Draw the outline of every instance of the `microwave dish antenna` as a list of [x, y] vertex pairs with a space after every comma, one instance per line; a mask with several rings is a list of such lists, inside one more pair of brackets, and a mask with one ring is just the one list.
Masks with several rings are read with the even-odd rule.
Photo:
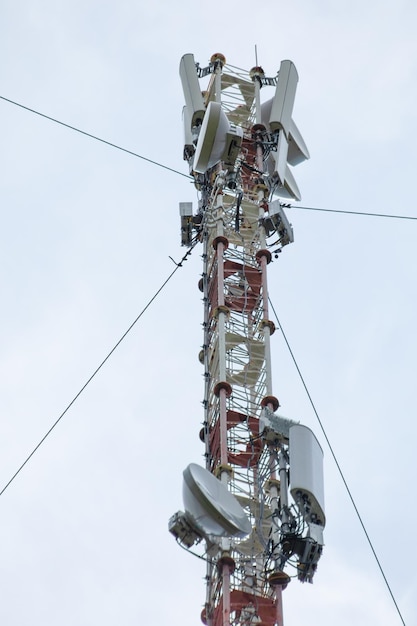
[[204, 535], [209, 535], [242, 538], [246, 537], [252, 530], [250, 522], [244, 510], [235, 497], [211, 472], [196, 464], [192, 463], [183, 471], [183, 499], [186, 515]]

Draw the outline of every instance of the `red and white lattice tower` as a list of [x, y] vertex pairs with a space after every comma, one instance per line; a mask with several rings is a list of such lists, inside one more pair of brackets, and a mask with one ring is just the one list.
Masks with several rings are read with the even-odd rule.
[[[231, 536], [214, 537], [188, 528], [188, 521], [179, 513], [170, 520], [170, 530], [185, 547], [200, 543], [207, 558], [207, 589], [202, 621], [209, 626], [256, 624], [267, 626], [282, 625], [282, 592], [294, 574], [302, 581], [311, 581], [322, 551], [324, 519], [322, 485], [321, 450], [311, 430], [276, 414], [279, 404], [273, 385], [270, 342], [275, 329], [269, 310], [267, 280], [268, 265], [283, 247], [293, 241], [292, 229], [286, 218], [281, 201], [300, 200], [300, 195], [289, 165], [295, 165], [310, 156], [292, 117], [298, 75], [292, 61], [282, 61], [277, 77], [267, 78], [260, 66], [247, 72], [227, 65], [222, 54], [213, 55], [207, 68], [201, 68], [188, 53], [181, 59], [180, 72], [186, 103], [183, 114], [185, 139], [184, 152], [199, 195], [199, 206], [194, 215], [191, 203], [180, 203], [182, 244], [190, 246], [202, 242], [204, 267], [200, 283], [204, 304], [204, 341], [200, 356], [205, 378], [204, 421], [201, 438], [205, 446], [206, 467], [235, 497], [250, 521], [251, 530], [244, 539]], [[270, 91], [270, 98], [261, 104], [261, 91]], [[203, 92], [200, 81], [207, 82]]]

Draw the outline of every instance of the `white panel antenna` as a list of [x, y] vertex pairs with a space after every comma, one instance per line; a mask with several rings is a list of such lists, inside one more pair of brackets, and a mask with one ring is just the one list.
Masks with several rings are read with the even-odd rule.
[[301, 201], [301, 193], [290, 168], [287, 165], [285, 176], [284, 184], [282, 190], [279, 186], [275, 192], [278, 196], [282, 197], [286, 197], [289, 199], [293, 199], [297, 201]]
[[[291, 119], [289, 128], [288, 141], [288, 163], [293, 166], [297, 165], [305, 160], [309, 159], [310, 155], [306, 144], [296, 124], [293, 119]], [[269, 122], [269, 116], [270, 118], [273, 99], [271, 99], [261, 104], [261, 119], [262, 123], [265, 127], [270, 129]]]
[[310, 155], [308, 149], [300, 132], [293, 119], [291, 121], [289, 135], [288, 160], [289, 163], [294, 166], [310, 158]]
[[313, 432], [304, 425], [295, 425], [290, 428], [289, 436], [290, 480], [291, 494], [301, 512], [306, 520], [320, 525], [324, 527], [325, 523], [324, 500], [323, 459], [323, 452]]
[[194, 136], [192, 132], [191, 118], [187, 106], [184, 106], [182, 115], [183, 115], [184, 142], [184, 159], [188, 158], [192, 155], [195, 150], [194, 141]]
[[191, 127], [200, 125], [205, 115], [205, 106], [196, 70], [196, 67], [193, 54], [186, 54], [181, 58], [180, 65], [180, 74], [186, 105], [191, 123]]
[[269, 121], [269, 125], [272, 132], [279, 130], [283, 130], [288, 139], [298, 79], [298, 74], [294, 64], [291, 61], [285, 60], [281, 62], [275, 95], [273, 96]]
[[243, 132], [242, 128], [231, 123], [224, 112], [220, 103], [216, 102], [210, 102], [207, 109], [200, 132], [195, 153], [193, 167], [194, 171], [200, 173], [204, 173], [218, 163], [223, 160], [227, 166], [232, 167], [235, 162], [239, 152], [243, 136]]
[[277, 170], [277, 153], [271, 152], [268, 159], [267, 164], [271, 189], [276, 196], [290, 200], [294, 200], [301, 201], [301, 194], [291, 170], [288, 165], [286, 165], [284, 178], [282, 179]]
[[280, 181], [285, 182], [287, 169], [288, 145], [288, 141], [286, 136], [284, 132], [280, 132], [278, 139], [277, 151], [273, 155], [275, 162], [275, 173], [277, 174]]

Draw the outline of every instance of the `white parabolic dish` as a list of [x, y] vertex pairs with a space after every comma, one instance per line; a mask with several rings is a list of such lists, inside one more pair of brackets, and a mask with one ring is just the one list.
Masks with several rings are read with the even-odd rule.
[[183, 471], [183, 500], [186, 514], [206, 535], [225, 536], [230, 536], [242, 538], [248, 535], [251, 531], [251, 524], [244, 510], [237, 500], [217, 478], [207, 470], [196, 464], [191, 464]]

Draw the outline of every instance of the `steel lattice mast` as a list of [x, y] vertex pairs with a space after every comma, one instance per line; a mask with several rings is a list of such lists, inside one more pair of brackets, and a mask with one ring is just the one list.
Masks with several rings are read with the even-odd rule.
[[[298, 77], [291, 61], [282, 61], [278, 77], [267, 78], [259, 66], [247, 72], [226, 65], [222, 54], [213, 55], [208, 68], [200, 68], [190, 53], [181, 59], [180, 72], [185, 95], [184, 122], [185, 139], [184, 154], [199, 193], [199, 207], [194, 216], [191, 203], [180, 203], [182, 243], [189, 246], [199, 239], [203, 246], [203, 271], [200, 283], [204, 304], [204, 340], [199, 359], [204, 367], [204, 426], [200, 434], [205, 446], [206, 468], [234, 495], [250, 520], [251, 531], [245, 538], [236, 538], [233, 534], [216, 537], [195, 525], [196, 513], [177, 513], [170, 521], [170, 530], [186, 548], [203, 540], [207, 562], [207, 589], [202, 621], [209, 626], [226, 626], [242, 624], [282, 625], [282, 592], [294, 572], [301, 581], [311, 581], [322, 550], [324, 520], [321, 467], [321, 449], [310, 430], [276, 414], [279, 404], [273, 388], [270, 341], [275, 329], [269, 315], [267, 273], [272, 256], [293, 240], [292, 230], [279, 199], [301, 199], [288, 163], [296, 164], [309, 157], [306, 146], [292, 119], [292, 111]], [[261, 91], [264, 87], [273, 89], [273, 97], [261, 105]], [[202, 94], [199, 81], [205, 77], [209, 84]], [[288, 472], [290, 464], [292, 475], [289, 485]], [[220, 515], [210, 510], [207, 515]]]

